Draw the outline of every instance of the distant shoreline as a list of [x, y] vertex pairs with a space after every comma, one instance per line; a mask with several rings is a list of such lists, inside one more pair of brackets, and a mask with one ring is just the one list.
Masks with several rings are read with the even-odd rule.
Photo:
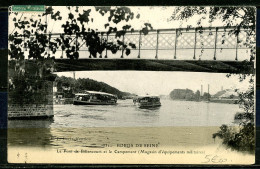
[[[232, 99], [210, 99], [209, 102], [216, 103], [231, 104], [239, 104], [237, 103], [238, 101], [239, 100]], [[193, 100], [179, 99], [168, 99], [171, 100], [175, 101], [173, 100], [180, 101], [186, 101], [201, 102], [206, 102], [209, 100], [199, 100], [201, 101], [197, 100]]]

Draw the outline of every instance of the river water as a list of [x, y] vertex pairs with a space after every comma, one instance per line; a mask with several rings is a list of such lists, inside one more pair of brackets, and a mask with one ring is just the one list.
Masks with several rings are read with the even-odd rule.
[[[212, 134], [217, 132], [222, 124], [237, 126], [239, 124], [233, 123], [235, 113], [240, 112], [239, 105], [233, 104], [181, 101], [165, 100], [161, 99], [162, 106], [155, 109], [140, 109], [133, 104], [132, 100], [118, 100], [118, 105], [100, 106], [74, 105], [54, 105], [54, 119], [50, 120], [9, 120], [8, 139], [8, 162], [45, 163], [118, 163], [118, 159], [123, 163], [163, 163], [167, 164], [178, 163], [202, 163], [208, 160], [208, 155], [217, 156], [225, 159], [226, 164], [250, 164], [254, 163], [254, 155], [245, 155], [241, 152], [233, 151], [229, 149], [222, 144], [222, 140], [212, 138]], [[159, 152], [176, 150], [182, 152], [199, 152], [202, 154], [166, 155], [157, 155], [142, 154], [138, 156], [134, 154], [118, 154], [117, 151], [127, 151], [140, 150], [140, 148], [149, 151]], [[92, 152], [111, 151], [111, 154], [94, 154], [90, 153], [70, 154], [59, 153], [63, 148], [71, 152], [77, 151]], [[147, 147], [136, 147], [136, 145], [141, 145]], [[20, 158], [21, 153], [24, 157]]]
[[55, 113], [54, 123], [50, 125], [51, 128], [60, 127], [126, 127], [151, 127], [174, 126], [220, 126], [223, 124], [231, 124], [234, 119], [234, 114], [239, 111], [238, 105], [232, 104], [224, 104], [200, 102], [184, 101], [161, 100], [162, 106], [158, 108], [150, 109], [141, 109], [133, 104], [132, 100], [119, 100], [117, 105], [104, 106], [104, 105], [97, 106], [75, 105], [55, 105], [54, 109]]
[[[222, 124], [237, 125], [233, 123], [235, 113], [239, 111], [239, 106], [234, 104], [229, 104], [183, 101], [161, 100], [162, 106], [154, 109], [141, 109], [135, 106], [131, 100], [118, 100], [118, 104], [106, 106], [68, 105], [54, 105], [54, 113], [55, 115], [53, 120], [9, 120], [8, 144], [12, 146], [24, 146], [60, 148], [70, 146], [86, 146], [108, 144], [139, 142], [164, 142], [164, 146], [177, 145], [195, 145], [199, 146], [201, 143], [209, 144], [213, 144], [212, 134], [217, 131]], [[66, 138], [71, 140], [58, 139], [60, 138]], [[167, 139], [171, 136], [179, 136]], [[77, 139], [76, 141], [71, 138]]]

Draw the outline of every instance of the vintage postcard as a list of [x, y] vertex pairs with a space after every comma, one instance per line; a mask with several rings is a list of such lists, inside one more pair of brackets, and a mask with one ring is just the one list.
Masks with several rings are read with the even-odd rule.
[[8, 119], [8, 163], [15, 163], [126, 164], [210, 164], [220, 165], [233, 164], [255, 164], [255, 105], [256, 11], [256, 7], [240, 7], [152, 6], [68, 6], [14, 5], [9, 7], [9, 18]]

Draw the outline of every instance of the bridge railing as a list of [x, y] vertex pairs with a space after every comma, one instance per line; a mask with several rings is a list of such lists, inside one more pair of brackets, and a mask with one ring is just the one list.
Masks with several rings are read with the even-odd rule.
[[[117, 43], [117, 39], [126, 43], [130, 43], [135, 44], [136, 48], [131, 50], [131, 53], [127, 56], [122, 50], [114, 54], [108, 50], [103, 51], [97, 58], [111, 58], [148, 59], [165, 59], [188, 60], [241, 60], [250, 59], [250, 48], [246, 44], [247, 30], [241, 29], [237, 36], [229, 32], [235, 28], [213, 27], [208, 28], [188, 28], [170, 29], [150, 30], [148, 34], [144, 35], [141, 31], [125, 32], [127, 33], [123, 36], [115, 38], [115, 33], [106, 34], [106, 32], [98, 34], [100, 38], [109, 42]], [[91, 58], [89, 50], [81, 36], [71, 35], [62, 35], [71, 37], [70, 45], [73, 46], [79, 45], [79, 58]], [[54, 55], [46, 46], [46, 52], [53, 56], [56, 58], [66, 58], [66, 53], [60, 47]], [[52, 34], [50, 41], [54, 41], [55, 39], [60, 37], [61, 34]], [[24, 47], [25, 54], [29, 52], [26, 47]], [[30, 37], [29, 39], [34, 37]]]

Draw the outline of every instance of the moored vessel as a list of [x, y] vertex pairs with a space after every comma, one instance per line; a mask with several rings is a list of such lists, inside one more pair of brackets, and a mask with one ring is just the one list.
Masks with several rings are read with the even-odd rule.
[[160, 98], [157, 96], [150, 96], [146, 95], [148, 96], [139, 96], [133, 99], [134, 104], [138, 106], [140, 108], [151, 108], [160, 107], [161, 105]]
[[117, 102], [117, 96], [114, 95], [109, 93], [93, 91], [86, 91], [82, 93], [79, 93], [75, 94], [75, 99], [74, 97], [73, 104], [76, 105], [115, 105]]

